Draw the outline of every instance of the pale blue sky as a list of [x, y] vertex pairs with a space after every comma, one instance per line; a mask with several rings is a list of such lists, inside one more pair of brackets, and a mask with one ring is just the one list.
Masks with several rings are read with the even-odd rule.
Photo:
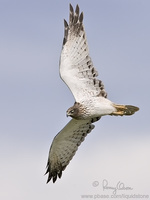
[[[101, 184], [103, 179], [107, 179], [112, 187], [119, 181], [123, 181], [126, 186], [131, 186], [134, 190], [122, 192], [126, 194], [150, 194], [149, 186], [150, 184], [150, 175], [149, 171], [150, 167], [150, 133], [149, 116], [150, 108], [149, 104], [150, 98], [149, 81], [150, 67], [150, 0], [96, 0], [92, 1], [83, 0], [77, 1], [25, 0], [19, 1], [4, 0], [0, 0], [0, 96], [0, 157], [1, 161], [0, 170], [0, 199], [7, 200], [12, 199], [19, 200], [34, 199], [38, 200], [43, 199], [61, 199], [72, 200], [81, 199], [81, 194], [111, 194], [111, 191], [103, 191]], [[63, 29], [63, 19], [68, 20], [69, 10], [69, 2], [75, 7], [78, 2], [80, 8], [84, 13], [84, 23], [88, 41], [90, 52], [94, 65], [99, 72], [99, 79], [103, 80], [109, 99], [117, 103], [136, 105], [140, 107], [140, 111], [133, 116], [129, 117], [104, 117], [97, 123], [95, 128], [80, 147], [76, 155], [64, 172], [62, 178], [54, 184], [50, 183], [46, 185], [47, 176], [44, 176], [48, 153], [53, 137], [62, 129], [69, 120], [66, 116], [66, 111], [74, 102], [73, 96], [59, 77], [59, 59], [61, 51], [64, 30]], [[96, 180], [100, 183], [99, 187], [93, 187], [92, 182]], [[123, 194], [119, 190], [117, 194]]]

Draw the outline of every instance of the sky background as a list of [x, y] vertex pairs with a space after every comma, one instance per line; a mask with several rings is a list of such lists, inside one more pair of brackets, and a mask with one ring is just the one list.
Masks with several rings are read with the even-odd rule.
[[[112, 195], [113, 190], [103, 190], [102, 184], [103, 180], [107, 180], [110, 187], [115, 187], [120, 180], [125, 186], [133, 189], [117, 191], [117, 194], [133, 194], [150, 195], [150, 121], [149, 117], [150, 109], [150, 82], [149, 78], [150, 70], [150, 0], [83, 0], [77, 1], [59, 0], [0, 0], [0, 199], [7, 200], [33, 200], [64, 199], [68, 200], [87, 199], [81, 195], [92, 195], [91, 200], [97, 197], [94, 195]], [[106, 116], [96, 123], [95, 129], [87, 136], [74, 157], [63, 173], [62, 178], [53, 183], [46, 184], [47, 176], [44, 176], [50, 146], [54, 137], [66, 124], [70, 119], [66, 117], [66, 110], [75, 103], [71, 93], [59, 77], [59, 63], [64, 31], [63, 19], [69, 19], [69, 2], [75, 7], [77, 2], [84, 13], [84, 24], [88, 41], [90, 52], [94, 65], [99, 72], [99, 79], [103, 80], [109, 99], [116, 103], [136, 105], [141, 110], [131, 117], [118, 117]]]

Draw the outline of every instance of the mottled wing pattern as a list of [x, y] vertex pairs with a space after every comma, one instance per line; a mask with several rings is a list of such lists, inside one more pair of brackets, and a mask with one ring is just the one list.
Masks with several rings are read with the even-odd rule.
[[62, 172], [66, 167], [69, 163], [72, 158], [75, 154], [77, 150], [79, 145], [83, 142], [87, 134], [90, 133], [94, 126], [92, 123], [99, 120], [101, 118], [93, 118], [95, 119], [87, 120], [77, 120], [73, 119], [56, 135], [52, 143], [49, 154], [46, 173], [48, 173], [48, 178], [47, 183], [52, 179], [54, 183], [56, 181], [57, 177], [61, 178], [62, 174]]
[[76, 101], [79, 102], [82, 100], [84, 94], [84, 97], [99, 96], [107, 97], [107, 95], [104, 89], [104, 87], [103, 82], [95, 78], [98, 76], [98, 73], [94, 67], [91, 59], [89, 55], [89, 51], [86, 37], [83, 25], [83, 13], [79, 14], [79, 7], [77, 4], [76, 8], [75, 13], [72, 6], [70, 4], [70, 12], [69, 25], [64, 19], [64, 28], [65, 26], [63, 45], [60, 61], [60, 75], [62, 79], [67, 85], [70, 89], [74, 96]]

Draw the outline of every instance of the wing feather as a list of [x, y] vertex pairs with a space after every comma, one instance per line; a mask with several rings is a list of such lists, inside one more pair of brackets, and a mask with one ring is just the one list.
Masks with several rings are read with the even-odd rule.
[[54, 183], [55, 182], [58, 176], [60, 179], [62, 175], [62, 172], [66, 167], [69, 163], [72, 158], [76, 152], [78, 148], [78, 147], [84, 140], [87, 134], [91, 132], [91, 130], [95, 127], [92, 123], [99, 120], [101, 118], [93, 118], [95, 119], [87, 120], [77, 120], [73, 119], [57, 134], [53, 140], [49, 153], [49, 155], [47, 165], [47, 169], [46, 173], [48, 173], [48, 177], [47, 184], [52, 178]]
[[[102, 96], [106, 98], [107, 94], [104, 89], [104, 84], [103, 86], [102, 81], [97, 80], [98, 73], [93, 65], [92, 61], [89, 55], [89, 51], [86, 36], [84, 29], [83, 22], [83, 13], [80, 14], [79, 10], [79, 6], [77, 4], [76, 8], [75, 13], [70, 3], [70, 11], [69, 24], [68, 24], [65, 19], [64, 24], [64, 28], [65, 26], [63, 45], [60, 61], [60, 75], [62, 79], [67, 85], [73, 94], [76, 101], [79, 102], [82, 100], [84, 94], [84, 97], [95, 96]], [[99, 84], [94, 84], [95, 82]]]

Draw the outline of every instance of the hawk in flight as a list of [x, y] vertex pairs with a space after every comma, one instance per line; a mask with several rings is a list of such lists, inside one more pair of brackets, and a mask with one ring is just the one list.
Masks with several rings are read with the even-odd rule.
[[70, 9], [69, 24], [64, 19], [64, 34], [63, 45], [60, 60], [60, 75], [62, 80], [64, 81], [71, 91], [75, 99], [74, 105], [67, 110], [67, 116], [73, 117], [69, 122], [55, 137], [50, 148], [48, 160], [47, 164], [47, 168], [46, 175], [48, 172], [48, 178], [47, 183], [52, 179], [54, 183], [57, 179], [57, 177], [61, 178], [62, 172], [66, 167], [69, 163], [72, 158], [75, 154], [77, 150], [79, 145], [83, 142], [88, 133], [90, 133], [94, 127], [93, 123], [99, 120], [101, 116], [108, 115], [114, 115], [116, 116], [131, 115], [140, 109], [139, 108], [131, 105], [122, 105], [116, 104], [111, 101], [107, 99], [107, 94], [104, 88], [102, 81], [97, 79], [98, 74], [89, 55], [89, 51], [85, 32], [83, 24], [83, 13], [79, 14], [79, 6], [77, 5], [74, 13], [72, 5], [70, 3]]

